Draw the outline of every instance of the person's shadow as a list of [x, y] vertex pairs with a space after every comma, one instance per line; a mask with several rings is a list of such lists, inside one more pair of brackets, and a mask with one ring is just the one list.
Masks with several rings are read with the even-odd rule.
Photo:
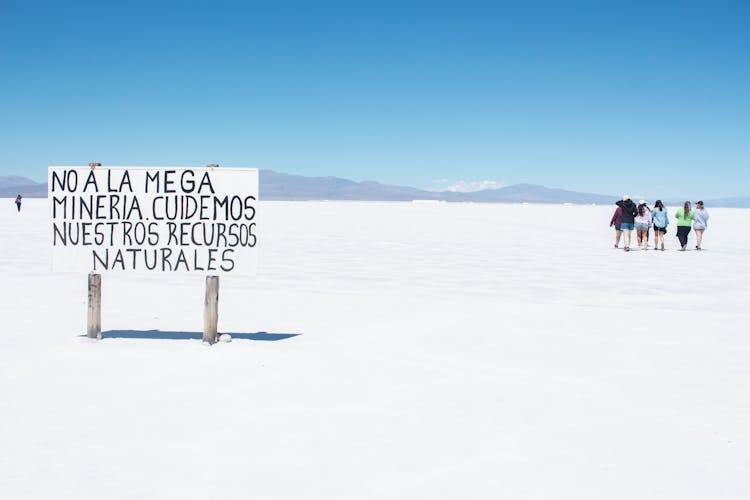
[[[202, 332], [171, 331], [153, 330], [108, 330], [101, 332], [101, 339], [143, 339], [166, 340], [201, 340], [203, 336]], [[221, 334], [229, 334], [233, 340], [274, 341], [282, 340], [302, 335], [299, 333], [280, 333], [258, 332], [248, 333], [218, 332]]]

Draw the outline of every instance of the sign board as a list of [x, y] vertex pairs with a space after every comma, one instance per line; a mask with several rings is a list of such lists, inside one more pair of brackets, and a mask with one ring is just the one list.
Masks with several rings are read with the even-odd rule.
[[48, 171], [48, 196], [51, 219], [51, 261], [53, 271], [163, 273], [193, 272], [212, 275], [253, 274], [257, 267], [257, 232], [258, 170], [242, 168], [86, 167], [50, 167]]

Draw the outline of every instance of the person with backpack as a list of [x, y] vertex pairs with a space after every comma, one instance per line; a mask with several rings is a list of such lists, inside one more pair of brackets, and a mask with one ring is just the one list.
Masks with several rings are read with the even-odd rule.
[[696, 250], [702, 250], [702, 240], [703, 234], [707, 227], [709, 216], [708, 212], [704, 207], [703, 201], [698, 201], [696, 204], [696, 208], [694, 212], [694, 217], [693, 228], [696, 234]]
[[640, 199], [637, 209], [637, 214], [635, 217], [634, 222], [636, 231], [638, 247], [644, 250], [648, 249], [649, 232], [652, 222], [651, 212], [647, 205], [646, 201]]
[[657, 250], [660, 243], [661, 246], [661, 250], [665, 251], [664, 240], [664, 236], [667, 231], [667, 227], [669, 223], [667, 211], [661, 200], [657, 200], [653, 211], [652, 212], [652, 221], [654, 232], [654, 249]]
[[19, 194], [18, 194], [15, 200], [15, 204], [17, 205], [17, 211], [20, 212], [21, 208], [22, 200], [22, 196]]
[[625, 242], [624, 251], [630, 252], [631, 233], [635, 226], [634, 222], [637, 211], [637, 207], [627, 194], [623, 198], [621, 206], [622, 210], [620, 228], [624, 236], [624, 244]]
[[615, 239], [614, 248], [619, 248], [619, 244], [622, 234], [621, 228], [622, 204], [622, 200], [619, 200], [615, 203], [617, 207], [612, 217], [610, 223], [610, 227], [615, 227]]
[[687, 246], [688, 238], [691, 229], [692, 221], [694, 220], [695, 214], [691, 209], [691, 204], [689, 201], [685, 201], [683, 208], [678, 209], [676, 213], [677, 225], [677, 234], [681, 247], [681, 251], [685, 251]]

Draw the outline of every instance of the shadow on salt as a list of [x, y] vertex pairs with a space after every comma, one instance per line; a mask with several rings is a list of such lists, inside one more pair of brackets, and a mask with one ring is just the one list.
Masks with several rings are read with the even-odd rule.
[[[155, 330], [108, 330], [102, 332], [102, 339], [144, 339], [167, 340], [202, 340], [202, 332], [169, 331]], [[233, 340], [274, 341], [282, 340], [302, 335], [299, 333], [277, 333], [261, 332], [247, 333], [219, 332], [222, 334], [229, 334]], [[80, 335], [84, 337], [87, 335]]]

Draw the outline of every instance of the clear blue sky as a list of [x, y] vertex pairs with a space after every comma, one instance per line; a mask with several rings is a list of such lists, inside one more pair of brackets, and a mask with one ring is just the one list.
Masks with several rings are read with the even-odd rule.
[[74, 165], [97, 161], [111, 165], [201, 165], [214, 162], [230, 166], [251, 166], [304, 175], [327, 175], [427, 188], [463, 181], [527, 182], [608, 194], [636, 193], [651, 197], [715, 197], [750, 193], [750, 2], [743, 1], [449, 2], [138, 2], [28, 2], [2, 0], [0, 10], [0, 175], [18, 174], [43, 181], [48, 165]]

